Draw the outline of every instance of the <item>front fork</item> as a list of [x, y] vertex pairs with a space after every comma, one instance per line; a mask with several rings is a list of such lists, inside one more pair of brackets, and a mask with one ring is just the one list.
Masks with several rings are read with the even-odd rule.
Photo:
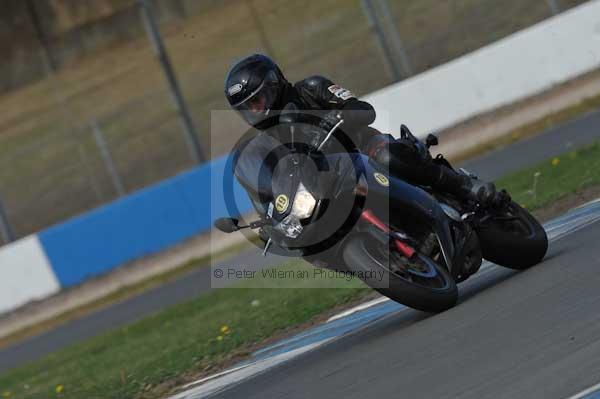
[[[455, 242], [451, 230], [453, 230], [450, 225], [439, 222], [434, 228], [434, 232], [437, 236], [438, 240], [447, 268], [455, 279], [458, 278], [462, 271], [463, 261], [462, 257], [469, 234], [465, 234], [462, 238]], [[370, 210], [367, 209], [361, 212], [360, 218], [366, 222], [380, 233], [383, 240], [387, 237], [393, 240], [393, 242], [398, 251], [408, 258], [415, 256], [416, 250], [406, 241], [410, 242], [410, 238], [401, 232], [391, 230], [390, 227], [379, 218]]]
[[360, 214], [361, 219], [374, 226], [381, 231], [387, 235], [392, 239], [395, 246], [397, 250], [405, 256], [410, 259], [414, 255], [416, 251], [409, 245], [402, 241], [402, 239], [408, 239], [405, 235], [401, 233], [392, 231], [387, 224], [380, 220], [371, 210], [367, 209], [362, 211], [361, 216]]

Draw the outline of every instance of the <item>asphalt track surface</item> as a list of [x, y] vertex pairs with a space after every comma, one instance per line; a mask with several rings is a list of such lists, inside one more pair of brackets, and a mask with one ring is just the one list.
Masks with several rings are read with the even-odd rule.
[[573, 120], [550, 129], [542, 135], [523, 140], [504, 148], [499, 149], [471, 159], [465, 162], [460, 166], [472, 171], [484, 180], [495, 180], [508, 173], [517, 171], [546, 159], [590, 143], [600, 138], [600, 110], [596, 110]]
[[[156, 288], [128, 300], [121, 302], [60, 326], [55, 329], [0, 350], [0, 372], [38, 358], [68, 345], [97, 335], [107, 330], [128, 324], [172, 305], [198, 297], [210, 290], [210, 268], [201, 268], [179, 279]], [[541, 161], [547, 158], [591, 142], [600, 139], [600, 110], [584, 115], [577, 119], [549, 130], [543, 134], [500, 149], [467, 162], [463, 165], [486, 179], [494, 179], [504, 174]], [[281, 263], [281, 259], [275, 256], [262, 257], [255, 248], [242, 252], [222, 263], [229, 264], [242, 264], [258, 268]]]
[[600, 241], [600, 220], [554, 241], [544, 262], [524, 272], [518, 272], [494, 266], [460, 286], [460, 300], [456, 307], [440, 314], [431, 315], [405, 308], [342, 337], [292, 359], [220, 392], [217, 397], [230, 399], [275, 398], [385, 398], [390, 397], [413, 398], [568, 398], [600, 382], [600, 251], [597, 246]]

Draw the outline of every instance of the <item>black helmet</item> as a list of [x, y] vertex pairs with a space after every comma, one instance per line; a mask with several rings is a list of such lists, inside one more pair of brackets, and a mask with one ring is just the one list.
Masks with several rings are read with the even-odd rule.
[[280, 105], [282, 95], [288, 82], [284, 77], [279, 68], [268, 56], [256, 54], [245, 58], [235, 64], [228, 74], [225, 84], [225, 94], [231, 106], [238, 111], [249, 124], [256, 127], [265, 128], [276, 123], [271, 117], [272, 123], [265, 122], [270, 112]]

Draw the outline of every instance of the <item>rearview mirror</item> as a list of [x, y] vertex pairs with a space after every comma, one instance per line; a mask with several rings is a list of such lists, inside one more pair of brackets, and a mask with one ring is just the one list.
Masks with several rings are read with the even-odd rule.
[[223, 232], [227, 233], [231, 233], [240, 230], [240, 227], [238, 226], [239, 220], [234, 218], [219, 218], [215, 220], [214, 225], [217, 229]]
[[426, 139], [426, 144], [427, 148], [438, 145], [438, 137], [432, 134], [428, 134], [427, 138]]

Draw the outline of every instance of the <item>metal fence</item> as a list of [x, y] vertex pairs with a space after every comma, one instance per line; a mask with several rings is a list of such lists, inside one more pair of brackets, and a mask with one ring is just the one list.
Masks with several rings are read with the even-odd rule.
[[[27, 60], [18, 68], [32, 68], [31, 77], [43, 69], [43, 75], [0, 95], [0, 229], [5, 241], [20, 237], [102, 204], [191, 167], [195, 164], [194, 145], [178, 104], [146, 32], [147, 22], [138, 1], [131, 0], [113, 17], [120, 30], [127, 30], [127, 35], [110, 36], [110, 16], [77, 28], [86, 35], [85, 43], [74, 45], [77, 32], [68, 31], [69, 41], [62, 36], [49, 34], [42, 22], [18, 34], [29, 35], [30, 46], [12, 55]], [[194, 135], [209, 157], [223, 154], [236, 139], [224, 131], [210, 134], [210, 110], [227, 108], [223, 94], [223, 79], [233, 60], [253, 52], [265, 52], [279, 61], [290, 81], [314, 74], [322, 74], [360, 94], [365, 94], [460, 56], [583, 2], [579, 0], [446, 0], [324, 0], [316, 2], [256, 0], [156, 0], [149, 3], [157, 18], [166, 50], [175, 72], [195, 129]], [[210, 136], [219, 137], [218, 142], [208, 143]]]

